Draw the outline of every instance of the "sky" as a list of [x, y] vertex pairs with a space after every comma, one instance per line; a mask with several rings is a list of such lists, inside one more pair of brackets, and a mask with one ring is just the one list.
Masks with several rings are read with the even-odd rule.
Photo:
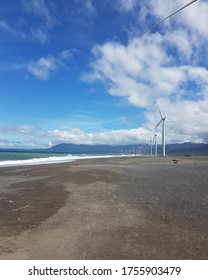
[[[144, 31], [191, 1], [189, 0], [175, 0], [171, 1], [161, 0], [51, 0], [12, 0], [14, 1], [1, 0], [0, 19], [0, 148], [46, 148], [61, 143], [90, 144], [108, 144], [112, 145], [146, 143], [152, 139], [155, 127], [161, 118], [156, 104], [166, 118], [166, 144], [186, 142], [208, 143], [208, 16], [208, 1], [199, 0], [141, 36]], [[158, 145], [161, 142], [161, 125], [156, 128]]]

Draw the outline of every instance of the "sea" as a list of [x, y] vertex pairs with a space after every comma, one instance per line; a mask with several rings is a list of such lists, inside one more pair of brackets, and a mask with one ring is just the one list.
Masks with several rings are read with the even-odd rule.
[[119, 154], [79, 154], [57, 153], [39, 152], [21, 151], [0, 151], [0, 167], [20, 166], [35, 165], [46, 164], [59, 163], [70, 162], [81, 159], [94, 158], [100, 158], [119, 157], [123, 155]]

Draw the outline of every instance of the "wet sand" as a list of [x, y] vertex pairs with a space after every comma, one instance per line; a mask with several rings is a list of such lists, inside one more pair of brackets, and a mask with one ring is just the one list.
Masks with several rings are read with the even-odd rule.
[[[111, 260], [128, 259], [208, 259], [208, 157], [181, 157], [151, 158], [126, 158], [91, 159], [61, 164], [0, 168], [0, 259], [92, 259], [98, 260], [103, 259]], [[180, 161], [174, 163], [175, 158]]]

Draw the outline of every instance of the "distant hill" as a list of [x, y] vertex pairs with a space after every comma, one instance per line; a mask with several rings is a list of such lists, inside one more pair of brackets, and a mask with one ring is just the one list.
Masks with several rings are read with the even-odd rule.
[[167, 145], [167, 149], [166, 147], [167, 153], [171, 154], [188, 155], [198, 155], [207, 156], [208, 154], [208, 144], [204, 144], [188, 143], [185, 143], [181, 144], [177, 144]]
[[[0, 148], [0, 152], [14, 152], [18, 151], [23, 152], [36, 152], [63, 153], [74, 153], [81, 154], [90, 153], [94, 154], [99, 153], [108, 154], [106, 153], [117, 154], [139, 154], [137, 153], [144, 154], [150, 154], [150, 145], [142, 144], [132, 145], [134, 144], [126, 145], [119, 145], [115, 146], [111, 145], [94, 145], [78, 144], [66, 143], [62, 143], [51, 147], [47, 149], [10, 149]], [[176, 144], [170, 144], [166, 145], [166, 154], [173, 155], [191, 155], [208, 156], [208, 144], [201, 144], [186, 142], [188, 143]], [[162, 146], [158, 144], [157, 150], [158, 148], [158, 155], [162, 154]], [[155, 154], [154, 144], [152, 148], [152, 153]]]
[[50, 152], [69, 153], [120, 153], [121, 151], [121, 147], [123, 147], [124, 146], [119, 146], [101, 145], [93, 145], [79, 144], [75, 144], [69, 143], [71, 144], [66, 143], [62, 143], [54, 146], [46, 150]]
[[[54, 146], [46, 150], [49, 152], [68, 153], [137, 153], [142, 151], [141, 149], [143, 146], [143, 151], [146, 151], [150, 149], [150, 146], [144, 145], [121, 145], [117, 146], [105, 145], [91, 145], [81, 144], [63, 143]], [[166, 145], [166, 153], [168, 154], [183, 155], [208, 155], [208, 144], [203, 144], [191, 143], [187, 142], [189, 143], [176, 144], [172, 144]], [[158, 144], [158, 153], [159, 155], [162, 151], [162, 146]], [[153, 154], [154, 152], [154, 144], [153, 146]]]

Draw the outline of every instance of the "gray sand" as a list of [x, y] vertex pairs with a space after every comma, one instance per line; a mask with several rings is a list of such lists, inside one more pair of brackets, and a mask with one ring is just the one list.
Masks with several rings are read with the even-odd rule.
[[[117, 158], [82, 160], [70, 163], [22, 167], [0, 168], [0, 259], [208, 259], [208, 157], [148, 158], [131, 157], [133, 158]], [[179, 159], [178, 164], [174, 163], [172, 159]]]

